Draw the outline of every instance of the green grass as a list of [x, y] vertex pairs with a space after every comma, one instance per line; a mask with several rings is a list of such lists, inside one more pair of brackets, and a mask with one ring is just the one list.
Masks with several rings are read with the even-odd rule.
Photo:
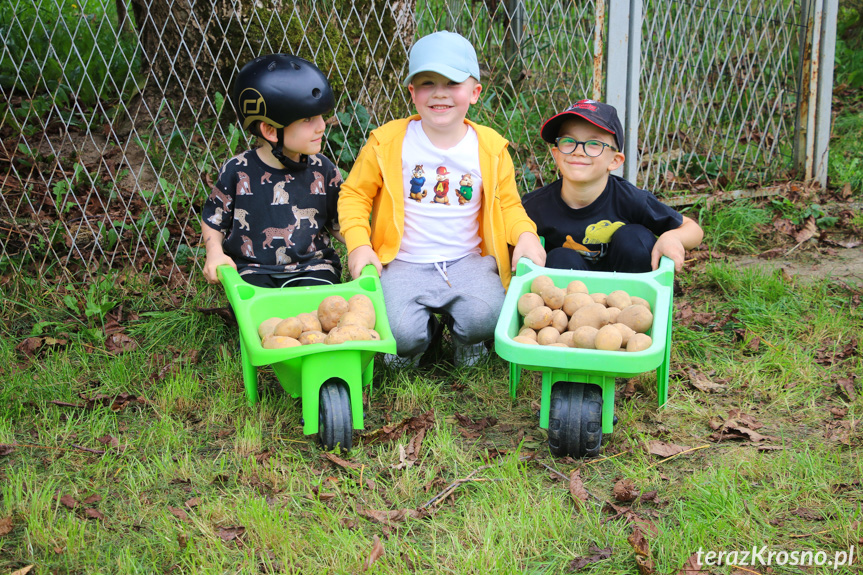
[[[585, 569], [603, 573], [637, 573], [635, 554], [628, 541], [634, 524], [603, 509], [604, 501], [626, 506], [658, 531], [644, 529], [658, 573], [675, 573], [696, 550], [740, 550], [763, 545], [775, 550], [842, 551], [860, 543], [863, 496], [860, 450], [863, 392], [852, 401], [836, 390], [835, 380], [861, 373], [860, 353], [840, 354], [862, 330], [863, 316], [850, 291], [828, 280], [805, 284], [773, 274], [714, 263], [683, 275], [675, 303], [729, 322], [675, 323], [670, 400], [657, 410], [654, 373], [635, 377], [635, 395], [615, 402], [619, 422], [595, 461], [550, 458], [544, 430], [538, 429], [539, 384], [523, 383], [514, 402], [508, 397], [507, 366], [499, 359], [478, 368], [405, 371], [379, 368], [364, 422], [369, 432], [433, 408], [435, 420], [412, 467], [396, 469], [411, 433], [391, 442], [357, 441], [347, 458], [358, 467], [345, 469], [328, 462], [313, 439], [302, 435], [299, 402], [283, 394], [269, 369], [261, 370], [262, 402], [251, 408], [244, 404], [235, 332], [216, 317], [195, 310], [225, 304], [214, 287], [192, 292], [178, 308], [156, 289], [127, 276], [125, 286], [98, 291], [123, 309], [125, 333], [139, 342], [136, 350], [113, 356], [93, 340], [91, 330], [102, 329], [99, 319], [62, 303], [63, 295], [20, 280], [3, 285], [3, 336], [0, 340], [0, 443], [14, 448], [0, 459], [0, 525], [11, 520], [11, 532], [0, 536], [0, 572], [35, 566], [33, 573], [246, 572], [358, 573], [378, 536], [386, 551], [369, 573], [568, 573], [571, 560], [592, 554], [590, 545], [611, 549], [611, 557]], [[777, 450], [763, 452], [750, 442], [709, 440], [711, 418], [727, 418], [732, 408], [754, 417]], [[383, 524], [368, 517], [368, 511], [418, 510], [453, 481], [473, 474], [480, 481], [464, 483], [426, 516]], [[66, 339], [66, 344], [41, 347], [31, 359], [14, 348], [43, 321], [42, 335]], [[700, 448], [664, 462], [646, 453], [644, 446], [653, 439]], [[642, 492], [657, 491], [655, 501], [615, 502], [613, 484], [626, 477]], [[566, 476], [579, 467], [591, 500], [575, 506], [566, 482], [542, 464]], [[687, 386], [689, 368], [725, 383], [725, 390], [710, 395]], [[499, 420], [477, 437], [464, 433], [455, 414]], [[827, 567], [800, 570], [775, 568], [777, 573], [832, 573]], [[85, 300], [88, 290], [68, 285], [65, 294]], [[125, 392], [141, 399], [120, 405], [110, 399]], [[74, 510], [60, 501], [64, 495], [78, 502]], [[96, 509], [103, 518], [88, 518], [86, 509]], [[714, 567], [713, 573], [731, 573], [730, 567]], [[835, 363], [815, 360], [837, 354]]]

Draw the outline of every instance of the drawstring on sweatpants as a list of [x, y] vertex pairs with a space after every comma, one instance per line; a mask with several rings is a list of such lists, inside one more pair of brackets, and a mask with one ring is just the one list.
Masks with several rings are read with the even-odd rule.
[[436, 268], [447, 284], [451, 289], [452, 286], [448, 279], [446, 271], [446, 261], [442, 261], [443, 266], [442, 269], [440, 264], [436, 262], [434, 264]]

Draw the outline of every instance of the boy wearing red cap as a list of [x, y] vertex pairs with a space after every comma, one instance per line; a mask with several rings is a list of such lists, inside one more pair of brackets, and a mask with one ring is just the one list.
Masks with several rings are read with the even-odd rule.
[[[431, 343], [440, 336], [439, 313], [451, 329], [456, 365], [471, 365], [489, 352], [484, 342], [492, 339], [512, 269], [519, 257], [527, 257], [542, 266], [546, 258], [534, 226], [521, 205], [506, 140], [493, 130], [465, 119], [470, 106], [478, 101], [481, 90], [479, 67], [474, 47], [460, 34], [443, 31], [420, 38], [411, 49], [408, 77], [405, 81], [417, 110], [416, 116], [390, 122], [372, 132], [340, 192], [338, 210], [348, 252], [348, 268], [355, 278], [366, 264], [373, 264], [379, 271], [390, 326], [396, 339], [399, 359], [387, 358], [397, 365], [415, 365]], [[459, 182], [470, 180], [470, 191]], [[511, 262], [508, 247], [514, 246]]]
[[658, 267], [660, 256], [672, 258], [677, 270], [681, 270], [686, 250], [696, 247], [702, 241], [703, 231], [696, 222], [663, 204], [652, 194], [611, 173], [623, 164], [623, 130], [614, 107], [597, 101], [581, 100], [545, 122], [541, 129], [541, 137], [553, 146], [552, 153], [561, 176], [558, 180], [524, 196], [523, 205], [545, 240], [547, 255], [546, 267], [594, 271], [645, 272]]

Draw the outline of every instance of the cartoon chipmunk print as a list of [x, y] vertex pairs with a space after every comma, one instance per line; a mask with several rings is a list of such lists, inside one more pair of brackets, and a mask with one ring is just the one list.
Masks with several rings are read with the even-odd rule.
[[435, 198], [433, 198], [433, 202], [449, 205], [448, 193], [449, 189], [449, 180], [446, 176], [450, 174], [445, 166], [441, 166], [436, 169], [436, 176], [437, 182], [434, 187]]
[[314, 179], [310, 187], [310, 195], [326, 195], [324, 177], [320, 172], [315, 171], [313, 175]]
[[460, 185], [456, 193], [459, 205], [463, 205], [471, 200], [473, 191], [472, 186], [472, 178], [471, 174], [463, 174], [460, 181]]
[[261, 246], [265, 249], [272, 247], [272, 241], [275, 239], [282, 239], [288, 247], [295, 245], [291, 240], [291, 238], [296, 225], [290, 225], [285, 228], [278, 228], [272, 227], [264, 229], [262, 233], [266, 236], [266, 238]]
[[416, 165], [412, 171], [412, 178], [409, 182], [410, 186], [410, 198], [420, 203], [422, 199], [426, 197], [428, 191], [421, 189], [427, 179], [424, 176], [423, 165]]

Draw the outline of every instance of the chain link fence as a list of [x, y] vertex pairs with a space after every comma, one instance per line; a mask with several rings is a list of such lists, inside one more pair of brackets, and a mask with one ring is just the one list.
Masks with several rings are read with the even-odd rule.
[[[604, 77], [620, 71], [605, 68], [603, 39], [606, 25], [604, 1], [536, 0], [296, 0], [8, 0], [0, 6], [0, 273], [38, 273], [79, 278], [130, 265], [177, 286], [186, 286], [202, 260], [199, 211], [220, 166], [229, 156], [254, 145], [237, 127], [230, 95], [236, 71], [255, 54], [285, 51], [313, 60], [330, 78], [337, 96], [337, 109], [330, 120], [325, 153], [347, 172], [371, 128], [411, 112], [408, 93], [401, 83], [407, 69], [407, 55], [414, 38], [442, 28], [459, 31], [478, 48], [484, 89], [471, 118], [494, 127], [509, 139], [523, 194], [556, 177], [548, 148], [537, 135], [543, 119], [579, 98], [597, 96]], [[792, 168], [792, 145], [801, 65], [801, 0], [707, 0], [697, 3], [668, 0], [646, 0], [643, 6], [638, 157], [637, 182], [666, 197], [714, 185], [762, 185], [786, 176]]]

